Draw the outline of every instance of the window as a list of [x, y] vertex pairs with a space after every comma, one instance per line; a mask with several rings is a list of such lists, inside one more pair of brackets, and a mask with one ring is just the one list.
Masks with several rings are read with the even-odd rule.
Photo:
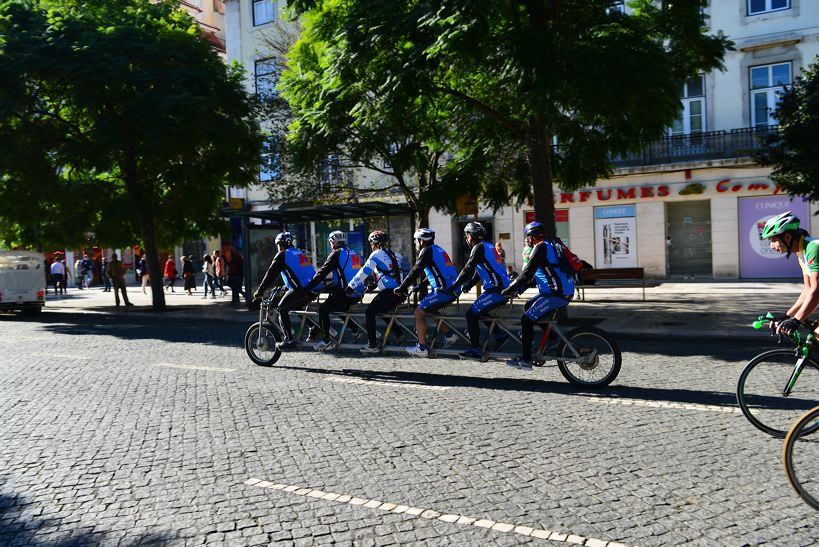
[[275, 97], [276, 93], [276, 84], [278, 76], [278, 71], [275, 58], [255, 61], [255, 86], [257, 95], [262, 99]]
[[751, 118], [752, 126], [757, 127], [771, 125], [776, 125], [775, 114], [781, 92], [791, 83], [791, 62], [752, 67], [750, 69], [750, 82]]
[[275, 0], [253, 0], [253, 25], [258, 26], [275, 21], [276, 15], [276, 4]]
[[259, 182], [268, 182], [278, 177], [281, 170], [281, 157], [279, 149], [278, 142], [275, 138], [271, 138], [263, 143], [263, 151], [261, 157], [261, 163], [259, 173]]
[[623, 14], [625, 14], [625, 1], [623, 0], [618, 1], [616, 0], [611, 3], [611, 6], [607, 9], [607, 13], [610, 14], [616, 12]]
[[775, 11], [790, 9], [790, 0], [747, 0], [748, 6], [748, 15], [755, 15]]
[[702, 74], [694, 77], [689, 78], [684, 82], [682, 92], [682, 104], [683, 108], [680, 117], [673, 122], [669, 131], [670, 135], [687, 135], [701, 133], [706, 130], [705, 113], [705, 100], [704, 77]]
[[335, 153], [329, 155], [325, 160], [321, 162], [320, 171], [320, 185], [322, 189], [331, 190], [335, 190], [341, 185], [342, 177], [341, 163], [339, 154]]

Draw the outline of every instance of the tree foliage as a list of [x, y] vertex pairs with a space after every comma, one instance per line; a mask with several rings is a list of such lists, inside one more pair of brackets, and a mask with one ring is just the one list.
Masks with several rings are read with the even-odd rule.
[[[98, 243], [124, 247], [141, 235], [151, 272], [161, 271], [156, 249], [193, 237], [216, 232], [224, 226], [216, 214], [224, 198], [224, 185], [243, 186], [255, 180], [262, 143], [252, 104], [243, 87], [239, 67], [225, 67], [191, 17], [171, 3], [124, 0], [41, 2], [14, 0], [0, 4], [0, 73], [0, 143], [12, 140], [22, 126], [36, 139], [37, 123], [49, 124], [48, 139], [31, 147], [39, 169], [52, 175], [41, 178], [32, 167], [6, 155], [0, 156], [4, 187], [22, 196], [43, 194], [38, 179], [59, 189], [36, 213], [41, 224], [48, 207], [63, 208], [58, 199], [74, 186], [91, 189], [81, 207], [83, 230], [93, 230]], [[155, 309], [165, 308], [160, 276], [151, 276]]]
[[764, 165], [773, 165], [772, 180], [789, 194], [803, 196], [813, 201], [819, 200], [819, 111], [819, 61], [814, 61], [793, 84], [782, 93], [776, 114], [776, 119], [779, 124], [779, 132], [768, 135], [764, 151], [756, 158]]
[[[705, 0], [679, 0], [657, 4], [648, 0], [631, 1], [629, 16], [614, 10], [611, 0], [501, 0], [494, 2], [415, 0], [290, 0], [290, 7], [309, 18], [314, 41], [332, 49], [334, 55], [323, 55], [317, 46], [313, 65], [323, 69], [314, 75], [300, 63], [292, 68], [308, 72], [304, 84], [318, 87], [315, 97], [338, 97], [338, 108], [353, 115], [353, 128], [375, 120], [359, 114], [376, 91], [380, 102], [406, 115], [407, 97], [442, 97], [455, 106], [446, 144], [455, 160], [443, 187], [430, 195], [449, 195], [451, 203], [457, 195], [447, 189], [478, 186], [483, 198], [496, 203], [532, 195], [538, 218], [554, 231], [552, 182], [568, 189], [582, 187], [611, 174], [611, 156], [633, 150], [660, 136], [680, 112], [680, 87], [686, 77], [721, 67], [723, 52], [731, 44], [722, 36], [705, 34], [700, 12]], [[315, 101], [299, 112], [299, 122], [318, 127], [317, 120], [333, 107], [311, 108]], [[355, 96], [366, 81], [377, 85], [367, 87]], [[295, 55], [303, 62], [310, 55]]]

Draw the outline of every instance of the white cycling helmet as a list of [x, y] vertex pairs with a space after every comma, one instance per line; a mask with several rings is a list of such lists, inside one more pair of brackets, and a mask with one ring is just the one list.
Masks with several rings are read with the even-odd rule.
[[414, 233], [413, 238], [416, 240], [429, 241], [433, 241], [435, 237], [435, 231], [429, 228], [420, 228]]
[[328, 236], [328, 242], [333, 243], [339, 242], [346, 243], [347, 241], [347, 234], [341, 231], [337, 230], [331, 232]]

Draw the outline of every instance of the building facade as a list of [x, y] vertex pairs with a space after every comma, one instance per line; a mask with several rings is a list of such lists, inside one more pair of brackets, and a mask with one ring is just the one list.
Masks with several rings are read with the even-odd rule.
[[[792, 209], [811, 233], [819, 233], [816, 204], [782, 195], [770, 180], [771, 169], [758, 166], [751, 157], [765, 133], [775, 131], [777, 94], [819, 56], [819, 2], [804, 0], [720, 0], [705, 10], [710, 31], [722, 30], [735, 44], [735, 50], [725, 53], [725, 70], [690, 78], [682, 88], [683, 115], [668, 129], [668, 134], [639, 153], [614, 159], [615, 173], [610, 179], [597, 181], [596, 186], [569, 193], [554, 188], [558, 233], [575, 253], [598, 268], [643, 266], [649, 278], [752, 278], [800, 276], [798, 265], [771, 253], [758, 234], [767, 217]], [[494, 215], [489, 211], [481, 211], [477, 217], [491, 225], [495, 236], [505, 246], [508, 260], [522, 266], [523, 226], [535, 216], [530, 207], [517, 210], [506, 208]], [[467, 219], [438, 214], [431, 217], [431, 225], [454, 247], [460, 246], [460, 229]]]

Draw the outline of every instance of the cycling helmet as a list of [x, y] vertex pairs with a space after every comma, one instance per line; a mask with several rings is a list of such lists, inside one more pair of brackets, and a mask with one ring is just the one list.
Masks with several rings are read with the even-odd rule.
[[346, 233], [337, 230], [331, 232], [328, 236], [328, 241], [332, 243], [341, 242], [346, 244], [347, 238]]
[[368, 237], [368, 241], [371, 243], [381, 244], [385, 244], [389, 243], [389, 237], [387, 233], [381, 230], [377, 230], [372, 232]]
[[282, 232], [276, 236], [275, 241], [276, 244], [283, 243], [288, 246], [292, 245], [294, 238], [290, 232]]
[[486, 234], [486, 229], [481, 223], [477, 222], [469, 222], [464, 228], [464, 233], [471, 235], [480, 239], [484, 238]]
[[543, 225], [539, 221], [535, 221], [526, 225], [524, 229], [524, 237], [537, 236], [541, 236], [545, 235], [545, 229]]
[[761, 234], [761, 239], [768, 239], [774, 236], [780, 235], [791, 230], [798, 230], [800, 226], [800, 220], [790, 211], [786, 212], [771, 218], [766, 222]]
[[433, 241], [435, 237], [435, 231], [429, 228], [420, 228], [414, 233], [413, 238], [416, 240], [429, 241]]

